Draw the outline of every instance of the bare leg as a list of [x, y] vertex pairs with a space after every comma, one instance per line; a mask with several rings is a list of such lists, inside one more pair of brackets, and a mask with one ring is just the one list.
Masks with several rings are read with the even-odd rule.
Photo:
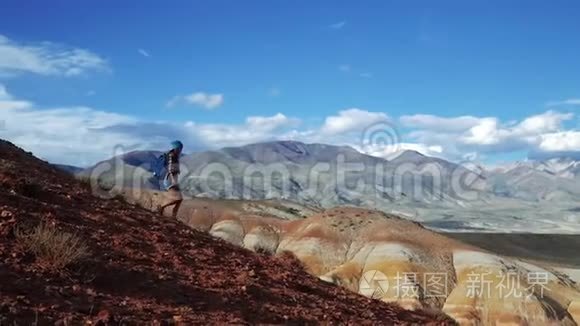
[[172, 188], [165, 193], [165, 197], [164, 204], [160, 206], [159, 213], [164, 216], [165, 207], [166, 208], [170, 206], [174, 206], [171, 215], [173, 218], [177, 218], [178, 212], [183, 200], [183, 198], [178, 185], [174, 185], [176, 186]]
[[172, 201], [161, 206], [159, 208], [158, 212], [162, 215], [164, 215], [164, 212], [166, 208], [170, 206], [174, 206], [173, 210], [173, 214], [175, 215], [179, 208], [181, 204], [182, 200], [175, 200], [177, 201]]
[[166, 205], [159, 206], [158, 213], [163, 216], [164, 216], [164, 214], [165, 208], [169, 206], [169, 205], [166, 204]]
[[182, 202], [182, 200], [180, 200], [176, 202], [172, 211], [172, 217], [176, 219], [177, 219], [177, 215]]

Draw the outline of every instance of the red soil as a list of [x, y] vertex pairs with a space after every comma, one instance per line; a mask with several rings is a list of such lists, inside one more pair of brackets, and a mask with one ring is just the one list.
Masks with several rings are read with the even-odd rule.
[[[0, 140], [0, 324], [77, 325], [91, 320], [93, 324], [110, 325], [241, 323], [278, 323], [427, 324], [453, 324], [447, 317], [431, 313], [406, 311], [399, 307], [363, 297], [340, 287], [325, 283], [305, 272], [299, 262], [290, 255], [271, 257], [259, 255], [191, 229], [176, 221], [165, 218], [119, 200], [103, 200], [92, 196], [89, 187], [7, 142]], [[83, 237], [90, 248], [90, 257], [59, 272], [51, 271], [16, 242], [14, 227], [35, 225], [42, 221]]]

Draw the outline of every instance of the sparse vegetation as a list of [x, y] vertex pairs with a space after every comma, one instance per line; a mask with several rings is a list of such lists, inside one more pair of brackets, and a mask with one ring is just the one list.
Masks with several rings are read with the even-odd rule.
[[36, 256], [40, 263], [45, 264], [47, 268], [54, 270], [60, 270], [71, 264], [79, 261], [88, 256], [89, 252], [88, 247], [82, 239], [76, 235], [60, 230], [54, 226], [44, 223], [40, 223], [35, 227], [27, 229], [21, 227], [16, 229], [15, 234], [18, 241], [27, 251]]
[[75, 176], [75, 179], [79, 181], [82, 184], [90, 187], [92, 180], [89, 176]]
[[298, 216], [302, 216], [300, 210], [293, 207], [285, 207], [284, 211], [285, 210], [288, 213], [292, 215]]
[[37, 198], [41, 195], [43, 190], [41, 186], [38, 184], [31, 182], [30, 183], [29, 181], [18, 184], [16, 188], [16, 192], [24, 196], [31, 198]]

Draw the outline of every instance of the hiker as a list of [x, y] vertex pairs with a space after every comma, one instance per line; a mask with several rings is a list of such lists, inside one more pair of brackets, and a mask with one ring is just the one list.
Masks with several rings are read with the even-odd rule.
[[163, 181], [167, 195], [164, 201], [164, 204], [159, 207], [159, 212], [162, 216], [166, 207], [173, 206], [172, 217], [177, 219], [177, 214], [183, 199], [181, 193], [179, 186], [178, 179], [180, 171], [179, 160], [183, 148], [183, 144], [177, 140], [171, 143], [172, 149], [162, 155], [159, 159], [161, 160], [165, 173]]

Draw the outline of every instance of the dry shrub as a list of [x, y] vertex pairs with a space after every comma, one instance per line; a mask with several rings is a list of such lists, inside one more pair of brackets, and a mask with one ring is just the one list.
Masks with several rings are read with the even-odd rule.
[[17, 184], [15, 191], [20, 194], [26, 197], [32, 198], [36, 198], [37, 199], [42, 195], [43, 191], [42, 187], [38, 184], [26, 181], [21, 183]]
[[76, 235], [62, 231], [53, 226], [41, 223], [35, 227], [26, 230], [21, 228], [16, 229], [15, 234], [18, 241], [27, 251], [35, 255], [39, 261], [46, 264], [49, 269], [56, 270], [60, 270], [70, 264], [75, 263], [88, 256], [89, 252], [88, 247], [82, 239]]

